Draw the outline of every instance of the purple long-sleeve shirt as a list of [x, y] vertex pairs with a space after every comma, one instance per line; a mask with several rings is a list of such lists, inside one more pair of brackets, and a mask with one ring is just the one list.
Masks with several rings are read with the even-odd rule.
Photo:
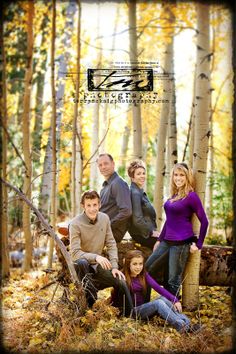
[[[139, 306], [143, 304], [145, 302], [143, 294], [143, 289], [142, 285], [139, 280], [139, 277], [134, 277], [136, 278], [132, 278], [131, 285], [131, 294], [133, 301], [134, 307]], [[175, 303], [179, 301], [178, 299], [164, 288], [159, 285], [147, 272], [145, 275], [147, 285], [148, 285], [158, 293], [166, 298], [172, 302]]]
[[206, 235], [208, 224], [208, 220], [205, 213], [203, 206], [199, 197], [195, 192], [191, 192], [183, 199], [172, 202], [169, 200], [165, 201], [164, 207], [166, 215], [166, 220], [161, 232], [159, 236], [160, 241], [164, 240], [171, 241], [182, 241], [186, 240], [194, 235], [192, 225], [192, 217], [194, 213], [195, 213], [201, 224], [200, 229], [198, 240], [196, 244], [199, 249], [201, 249]]

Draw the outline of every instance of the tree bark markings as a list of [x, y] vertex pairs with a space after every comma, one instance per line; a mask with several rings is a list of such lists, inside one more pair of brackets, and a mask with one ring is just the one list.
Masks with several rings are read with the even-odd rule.
[[[32, 65], [33, 63], [33, 29], [34, 7], [34, 1], [28, 1], [27, 16], [27, 65], [25, 75], [25, 87], [23, 103], [22, 127], [23, 135], [23, 152], [25, 164], [25, 170], [23, 190], [26, 195], [28, 199], [31, 199], [32, 188], [31, 184], [32, 172], [31, 156], [30, 137], [30, 112], [31, 96], [33, 69]], [[24, 203], [23, 208], [23, 227], [25, 239], [25, 255], [23, 265], [23, 271], [29, 271], [31, 266], [32, 256], [32, 243], [31, 230], [30, 209], [28, 205]]]
[[[210, 98], [211, 93], [210, 88], [210, 68], [209, 45], [209, 5], [198, 3], [197, 6], [197, 26], [198, 30], [197, 41], [197, 56], [196, 79], [195, 118], [194, 141], [193, 166], [193, 170], [196, 184], [195, 189], [201, 200], [204, 206], [206, 183], [206, 179], [207, 159], [209, 139]], [[195, 252], [194, 254], [190, 254], [185, 271], [183, 289], [183, 304], [189, 307], [189, 309], [196, 308], [199, 302], [199, 281], [200, 259], [200, 252]], [[193, 218], [193, 225], [194, 233], [199, 235], [199, 223], [196, 217]]]

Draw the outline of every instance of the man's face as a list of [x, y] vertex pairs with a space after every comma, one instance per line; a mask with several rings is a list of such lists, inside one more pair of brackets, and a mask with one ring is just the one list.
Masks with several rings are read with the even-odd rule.
[[98, 198], [93, 198], [95, 199], [85, 199], [84, 204], [82, 206], [88, 218], [93, 221], [95, 220], [99, 211], [100, 206], [100, 202]]
[[98, 167], [100, 171], [100, 172], [104, 177], [105, 179], [109, 179], [110, 176], [114, 173], [115, 167], [114, 161], [111, 161], [109, 157], [106, 155], [99, 157], [98, 162]]

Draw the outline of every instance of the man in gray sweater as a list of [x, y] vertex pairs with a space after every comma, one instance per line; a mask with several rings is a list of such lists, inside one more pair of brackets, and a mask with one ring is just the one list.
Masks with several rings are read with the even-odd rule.
[[[98, 291], [108, 287], [115, 287], [121, 294], [125, 296], [125, 315], [129, 316], [132, 306], [132, 300], [126, 283], [124, 274], [118, 270], [118, 253], [116, 243], [112, 233], [109, 218], [105, 213], [99, 212], [100, 204], [100, 199], [99, 194], [95, 191], [91, 190], [86, 192], [82, 195], [81, 204], [84, 210], [82, 213], [73, 218], [69, 225], [70, 243], [70, 251], [78, 276], [84, 287], [88, 304], [91, 307], [96, 300]], [[106, 248], [107, 257], [104, 256], [104, 248]]]

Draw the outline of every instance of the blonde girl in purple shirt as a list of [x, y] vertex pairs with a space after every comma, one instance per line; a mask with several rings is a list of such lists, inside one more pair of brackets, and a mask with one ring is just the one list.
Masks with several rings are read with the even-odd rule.
[[[165, 287], [174, 295], [178, 297], [182, 281], [182, 277], [189, 254], [189, 252], [193, 253], [201, 249], [207, 232], [208, 222], [203, 206], [199, 197], [194, 190], [194, 186], [192, 172], [185, 163], [177, 163], [172, 170], [171, 177], [171, 197], [165, 202], [164, 207], [166, 215], [166, 220], [154, 248], [153, 252], [146, 261], [146, 267], [149, 273], [154, 277], [164, 256], [168, 254], [168, 283]], [[194, 234], [192, 224], [192, 217], [195, 214], [200, 222], [200, 231], [197, 238]]]

